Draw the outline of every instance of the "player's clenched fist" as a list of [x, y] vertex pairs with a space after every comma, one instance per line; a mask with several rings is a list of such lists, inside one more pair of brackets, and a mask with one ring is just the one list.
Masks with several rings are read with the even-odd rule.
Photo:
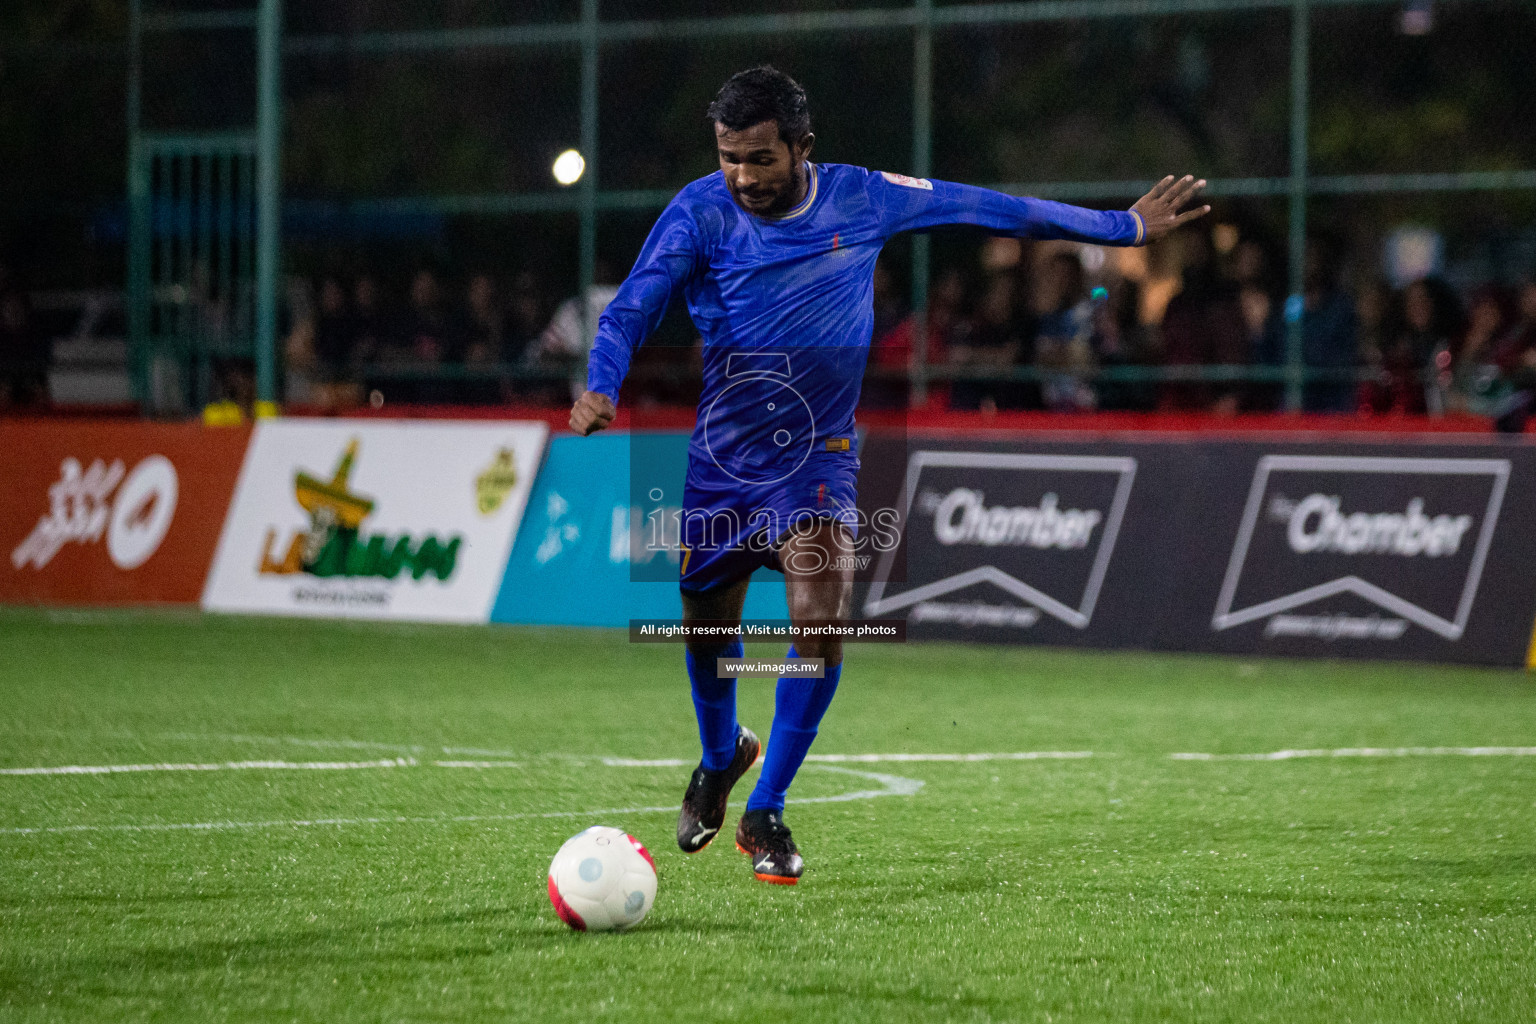
[[1145, 229], [1143, 243], [1165, 235], [1180, 225], [1209, 213], [1211, 206], [1203, 205], [1180, 213], [1181, 208], [1194, 198], [1207, 183], [1187, 175], [1180, 179], [1170, 175], [1161, 180], [1153, 189], [1134, 204], [1131, 210], [1141, 218]]
[[587, 436], [608, 426], [616, 416], [616, 410], [614, 404], [605, 394], [587, 390], [576, 402], [571, 412], [569, 424], [571, 430], [581, 436]]

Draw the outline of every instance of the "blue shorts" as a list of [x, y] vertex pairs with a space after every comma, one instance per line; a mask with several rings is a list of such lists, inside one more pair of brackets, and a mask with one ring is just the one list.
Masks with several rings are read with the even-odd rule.
[[785, 536], [801, 523], [829, 517], [843, 523], [856, 538], [858, 529], [857, 493], [858, 457], [854, 452], [812, 451], [798, 468], [781, 479], [758, 483], [742, 481], [691, 449], [684, 491], [680, 535], [680, 586], [687, 591], [707, 591], [740, 581], [762, 567], [783, 572], [777, 552]]

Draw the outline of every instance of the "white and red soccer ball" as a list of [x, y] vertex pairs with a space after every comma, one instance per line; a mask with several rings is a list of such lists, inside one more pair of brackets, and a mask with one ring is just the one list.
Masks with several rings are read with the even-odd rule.
[[548, 895], [559, 917], [573, 929], [585, 931], [625, 930], [641, 922], [654, 904], [658, 878], [651, 855], [639, 841], [616, 827], [593, 826], [566, 841], [555, 855], [548, 873]]

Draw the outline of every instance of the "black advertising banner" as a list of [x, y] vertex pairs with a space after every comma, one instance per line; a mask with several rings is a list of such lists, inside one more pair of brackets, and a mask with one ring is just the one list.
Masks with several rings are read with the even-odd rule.
[[1210, 450], [1214, 471], [1231, 475], [1221, 486], [1209, 482], [1204, 490], [1221, 509], [1220, 550], [1200, 559], [1199, 570], [1186, 577], [1179, 610], [1209, 609], [1180, 627], [1202, 649], [1295, 655], [1406, 658], [1498, 664], [1524, 664], [1529, 649], [1536, 596], [1536, 450], [1523, 444], [1448, 445], [1399, 443], [1301, 446], [1218, 445]]
[[1184, 435], [1158, 440], [1078, 442], [1031, 434], [984, 440], [963, 437], [882, 439], [876, 434], [865, 443], [861, 501], [900, 510], [901, 544], [882, 555], [856, 603], [863, 616], [906, 618], [911, 637], [1118, 647], [1524, 664], [1536, 602], [1536, 448], [1522, 444], [1330, 443], [1207, 441]]
[[[857, 600], [866, 617], [905, 616], [911, 637], [1140, 647], [1151, 642], [1151, 632], [1125, 601], [1154, 594], [1160, 581], [1150, 578], [1143, 589], [1132, 585], [1138, 568], [1157, 556], [1152, 512], [1159, 491], [1181, 471], [1176, 446], [1115, 445], [911, 440], [903, 451], [874, 437], [866, 441], [862, 463], [903, 466], [901, 478], [882, 480], [884, 499], [901, 512], [901, 544], [878, 561], [872, 584]], [[861, 480], [861, 505], [872, 481], [868, 472]]]

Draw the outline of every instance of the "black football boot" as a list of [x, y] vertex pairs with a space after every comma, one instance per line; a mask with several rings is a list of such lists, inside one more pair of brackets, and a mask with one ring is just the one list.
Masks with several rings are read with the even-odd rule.
[[766, 808], [744, 812], [735, 834], [737, 849], [751, 857], [754, 874], [758, 880], [775, 884], [795, 885], [803, 871], [803, 860], [779, 811]]
[[706, 848], [724, 823], [729, 795], [734, 785], [757, 760], [761, 749], [759, 738], [745, 726], [738, 726], [735, 757], [725, 770], [711, 771], [700, 765], [693, 774], [684, 797], [677, 825], [677, 843], [685, 853], [696, 853]]

